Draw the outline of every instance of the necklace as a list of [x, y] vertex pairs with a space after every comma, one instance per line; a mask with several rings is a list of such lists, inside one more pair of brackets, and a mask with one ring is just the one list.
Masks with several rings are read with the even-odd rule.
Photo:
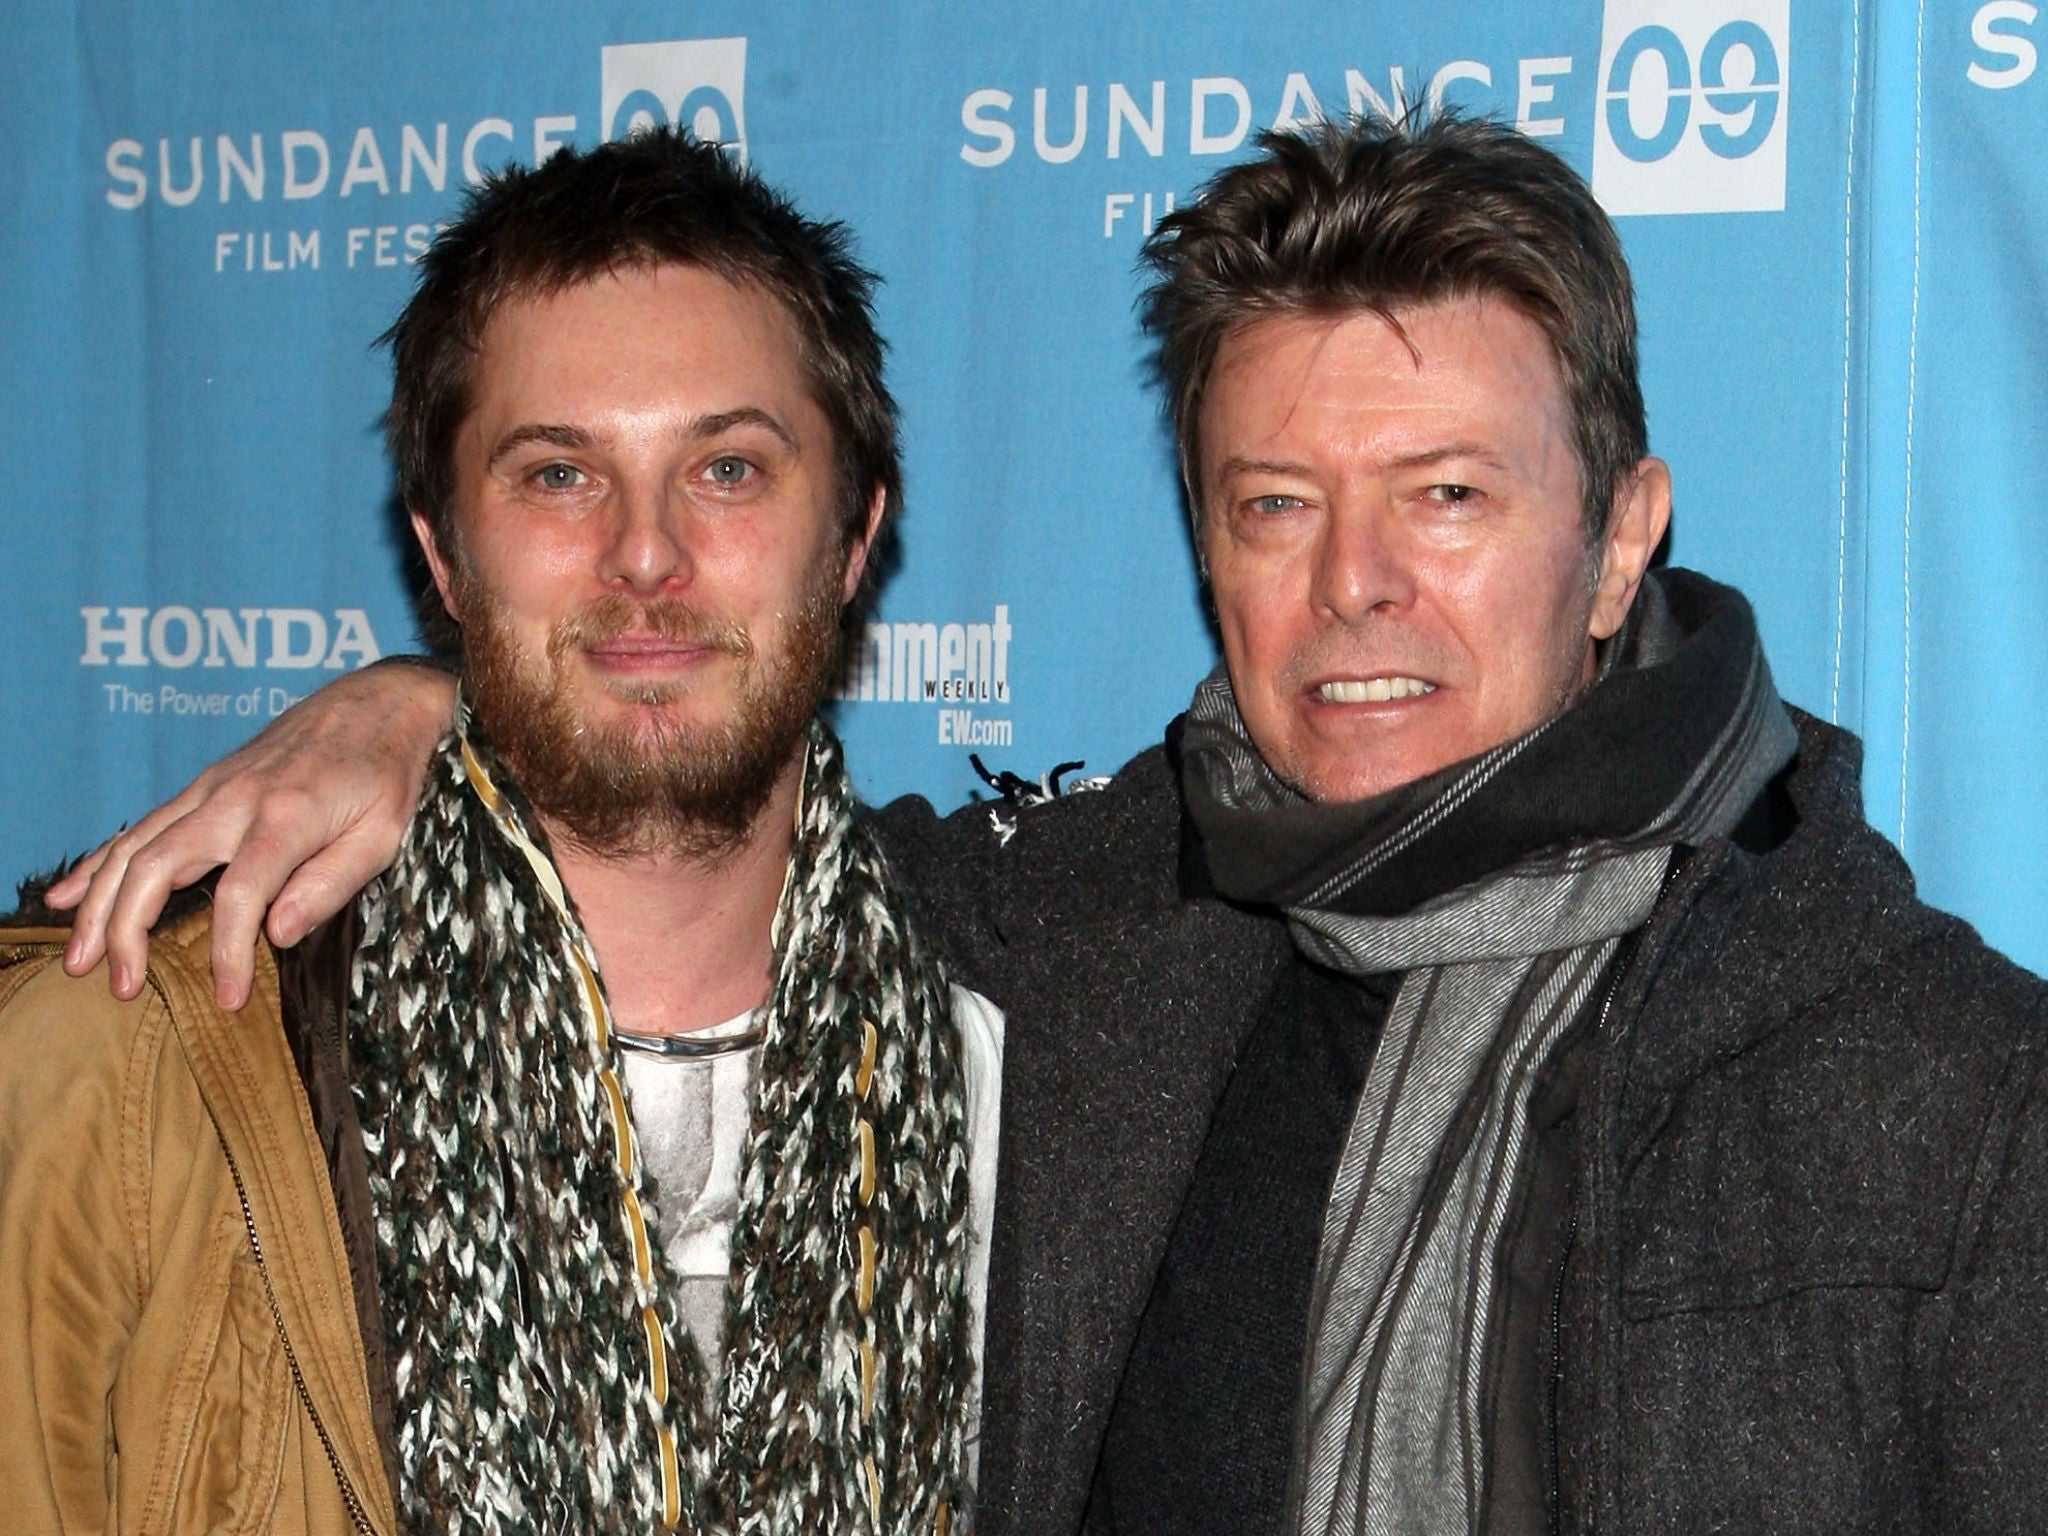
[[731, 1034], [715, 1035], [707, 1038], [699, 1034], [654, 1035], [633, 1033], [613, 1025], [612, 1038], [623, 1048], [639, 1053], [671, 1060], [698, 1060], [718, 1058], [752, 1049], [765, 1039], [766, 1023], [758, 1014], [745, 1030]]

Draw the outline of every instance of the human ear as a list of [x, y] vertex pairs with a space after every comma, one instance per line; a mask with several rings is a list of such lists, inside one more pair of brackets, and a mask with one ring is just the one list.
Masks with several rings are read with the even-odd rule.
[[842, 606], [852, 602], [860, 584], [868, 555], [881, 528], [886, 507], [886, 489], [878, 482], [874, 488], [862, 525], [849, 540], [842, 586]]
[[1660, 458], [1646, 457], [1640, 461], [1616, 499], [1603, 540], [1598, 578], [1588, 625], [1589, 638], [1602, 642], [1621, 629], [1651, 558], [1665, 535], [1671, 512], [1671, 481], [1668, 466]]
[[452, 577], [452, 567], [442, 550], [431, 525], [422, 513], [415, 510], [409, 512], [409, 520], [443, 605], [450, 617], [460, 624], [464, 618], [457, 605]]

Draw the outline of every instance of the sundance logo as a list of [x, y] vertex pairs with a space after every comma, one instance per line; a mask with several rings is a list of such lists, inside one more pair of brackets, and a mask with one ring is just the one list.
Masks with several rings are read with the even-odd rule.
[[160, 607], [82, 606], [84, 648], [79, 660], [81, 666], [162, 667], [180, 669], [192, 666], [295, 669], [361, 667], [377, 660], [382, 653], [364, 609], [340, 608], [328, 615], [308, 608], [228, 608], [169, 605]]
[[615, 140], [652, 127], [673, 126], [688, 130], [701, 142], [725, 145], [744, 163], [746, 152], [744, 101], [746, 38], [734, 37], [615, 45], [602, 48], [601, 112], [607, 140]]
[[1782, 210], [1785, 206], [1789, 29], [1789, 0], [1607, 0], [1604, 17], [1592, 178], [1595, 193], [1610, 214], [1715, 213]]

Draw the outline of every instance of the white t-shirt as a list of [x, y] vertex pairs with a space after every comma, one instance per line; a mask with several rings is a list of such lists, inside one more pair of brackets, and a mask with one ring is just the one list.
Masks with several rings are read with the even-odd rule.
[[[621, 1050], [630, 1112], [643, 1163], [656, 1182], [656, 1228], [681, 1286], [680, 1312], [715, 1379], [722, 1364], [724, 1304], [743, 1150], [761, 1047], [759, 1043], [726, 1054], [700, 1058], [671, 1058], [629, 1048]], [[978, 1455], [981, 1361], [989, 1251], [997, 1163], [1003, 1014], [982, 995], [954, 985], [951, 991], [952, 1014], [961, 1039], [969, 1155], [968, 1294], [972, 1311], [970, 1336], [975, 1362], [966, 1418], [971, 1478]], [[698, 1042], [745, 1035], [755, 1021], [752, 1012], [691, 1035]]]

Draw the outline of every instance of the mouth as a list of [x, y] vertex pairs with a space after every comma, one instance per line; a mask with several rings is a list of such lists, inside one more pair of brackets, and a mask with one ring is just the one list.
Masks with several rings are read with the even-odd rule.
[[[603, 687], [644, 704], [664, 702], [679, 688], [702, 675], [701, 668], [726, 656], [724, 648], [703, 641], [672, 638], [642, 632], [591, 642], [579, 648], [585, 663]], [[658, 689], [660, 698], [647, 692]]]
[[583, 648], [584, 654], [600, 664], [630, 667], [681, 663], [712, 652], [713, 648], [702, 643], [651, 635], [620, 636], [588, 644]]
[[722, 656], [744, 661], [748, 647], [744, 629], [716, 620], [671, 599], [637, 604], [616, 593], [557, 625], [549, 637], [548, 650], [558, 664], [571, 653], [601, 672], [631, 675], [674, 670], [690, 670]]
[[1359, 704], [1384, 703], [1422, 697], [1434, 692], [1437, 685], [1420, 678], [1400, 675], [1330, 679], [1313, 686], [1311, 693], [1320, 702], [1332, 704]]

